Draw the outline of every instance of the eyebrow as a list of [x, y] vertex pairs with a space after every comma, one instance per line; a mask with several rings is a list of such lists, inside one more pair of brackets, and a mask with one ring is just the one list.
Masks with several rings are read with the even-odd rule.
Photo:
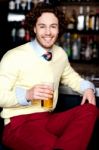
[[[37, 24], [40, 25], [45, 25], [47, 24], [41, 23]], [[56, 23], [52, 23], [54, 24], [49, 24], [52, 25], [59, 25]]]

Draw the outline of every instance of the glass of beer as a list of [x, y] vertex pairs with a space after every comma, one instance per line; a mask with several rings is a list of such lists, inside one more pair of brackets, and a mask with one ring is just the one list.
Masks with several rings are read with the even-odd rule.
[[40, 100], [35, 99], [31, 101], [31, 104], [34, 106], [41, 106], [41, 104]]
[[[48, 108], [52, 108], [53, 106], [53, 95], [52, 98], [48, 98], [47, 100], [42, 100], [42, 101], [41, 104], [42, 102], [42, 107]], [[46, 82], [42, 83], [48, 85], [54, 92], [54, 83], [48, 82]]]

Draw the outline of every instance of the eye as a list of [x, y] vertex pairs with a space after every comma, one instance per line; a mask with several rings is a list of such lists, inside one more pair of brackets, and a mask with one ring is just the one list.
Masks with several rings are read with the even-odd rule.
[[40, 25], [40, 28], [45, 28], [45, 26], [44, 25]]
[[52, 25], [51, 27], [55, 29], [56, 27], [57, 29], [57, 25]]

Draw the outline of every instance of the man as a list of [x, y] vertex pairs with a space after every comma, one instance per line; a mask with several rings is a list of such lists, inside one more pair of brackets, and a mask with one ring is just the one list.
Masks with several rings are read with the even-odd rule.
[[[5, 145], [14, 150], [24, 149], [25, 150], [29, 149], [30, 150], [86, 150], [90, 139], [97, 116], [97, 112], [94, 93], [95, 89], [92, 83], [81, 78], [71, 67], [68, 61], [67, 55], [64, 50], [60, 47], [54, 44], [60, 34], [63, 27], [64, 22], [62, 14], [58, 9], [53, 7], [49, 4], [44, 3], [40, 3], [26, 16], [27, 26], [34, 40], [7, 52], [4, 56], [1, 61], [0, 68], [0, 107], [3, 107], [3, 111], [1, 113], [2, 118], [4, 118], [5, 123], [5, 127], [3, 137], [3, 141]], [[80, 106], [74, 108], [65, 112], [58, 113], [54, 113], [53, 111], [57, 103], [58, 91], [59, 83], [70, 86], [74, 90], [84, 95]], [[49, 108], [42, 106], [42, 102], [46, 101], [53, 96], [53, 104], [52, 108]], [[48, 62], [45, 58], [50, 58], [50, 54], [44, 58], [43, 55], [48, 52], [52, 52], [52, 58]], [[46, 83], [50, 82], [54, 83], [54, 89]], [[90, 104], [84, 104], [87, 99]]]

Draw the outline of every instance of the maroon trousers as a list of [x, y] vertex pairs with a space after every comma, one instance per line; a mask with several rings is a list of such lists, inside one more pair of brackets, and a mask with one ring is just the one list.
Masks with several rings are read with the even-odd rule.
[[3, 137], [3, 140], [4, 144], [13, 150], [22, 150], [20, 149], [27, 150], [50, 150], [59, 149], [57, 148], [64, 150], [86, 150], [90, 139], [91, 137], [94, 126], [97, 116], [97, 111], [98, 111], [96, 107], [90, 104], [83, 104], [85, 105], [75, 107], [75, 108], [59, 113], [51, 113], [47, 112], [31, 114], [17, 116], [11, 118], [11, 123], [5, 126]]

